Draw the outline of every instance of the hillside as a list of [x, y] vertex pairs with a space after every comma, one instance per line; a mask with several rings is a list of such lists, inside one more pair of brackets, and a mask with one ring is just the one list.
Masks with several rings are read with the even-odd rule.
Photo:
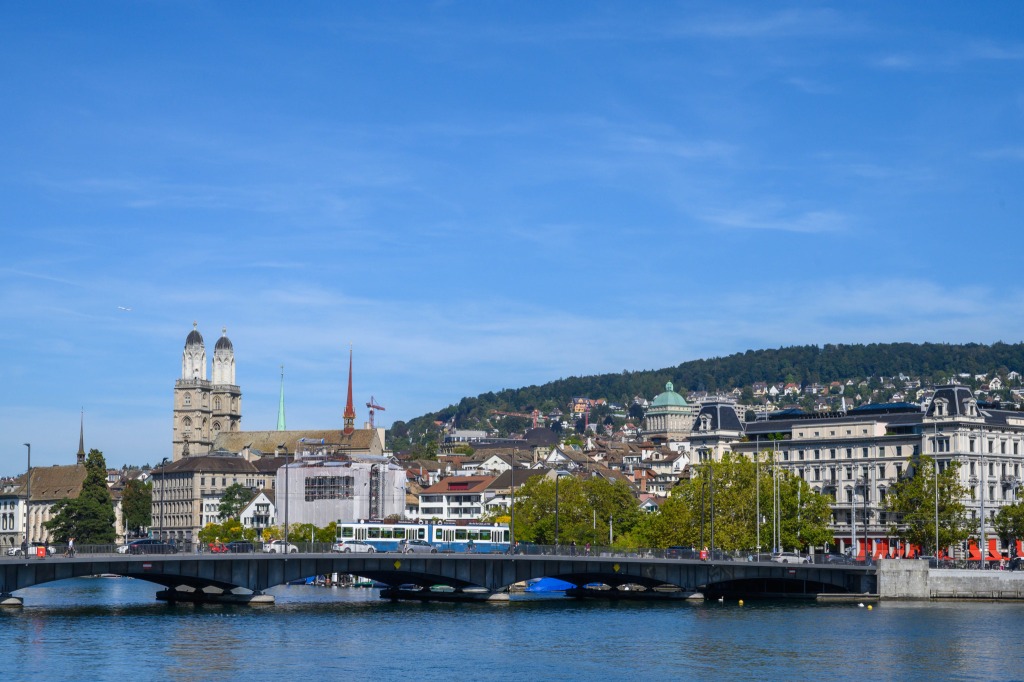
[[959, 374], [995, 373], [1004, 376], [1012, 370], [1024, 371], [1024, 343], [964, 344], [909, 343], [800, 346], [745, 352], [723, 357], [688, 361], [669, 368], [559, 379], [542, 385], [503, 390], [465, 398], [458, 403], [403, 423], [395, 422], [391, 434], [396, 445], [419, 441], [428, 434], [437, 433], [433, 423], [454, 421], [455, 426], [465, 429], [487, 428], [492, 410], [526, 414], [536, 409], [545, 414], [555, 409], [565, 410], [573, 397], [603, 398], [612, 404], [629, 405], [635, 395], [650, 399], [664, 390], [665, 382], [672, 382], [676, 390], [684, 394], [691, 391], [720, 391], [748, 387], [757, 382], [807, 384], [905, 375], [919, 379], [926, 384], [944, 383]]

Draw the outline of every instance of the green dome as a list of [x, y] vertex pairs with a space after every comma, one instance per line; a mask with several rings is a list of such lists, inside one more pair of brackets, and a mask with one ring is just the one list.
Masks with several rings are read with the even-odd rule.
[[683, 407], [687, 406], [686, 400], [678, 393], [673, 390], [673, 384], [669, 381], [665, 387], [665, 391], [657, 396], [651, 404], [649, 408], [670, 407]]

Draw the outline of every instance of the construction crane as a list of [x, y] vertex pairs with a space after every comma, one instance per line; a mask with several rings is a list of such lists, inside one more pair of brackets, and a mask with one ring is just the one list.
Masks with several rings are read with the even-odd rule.
[[375, 428], [374, 423], [374, 415], [376, 410], [383, 411], [386, 409], [383, 406], [376, 404], [375, 399], [372, 395], [370, 400], [365, 404], [369, 411], [369, 425], [371, 429]]

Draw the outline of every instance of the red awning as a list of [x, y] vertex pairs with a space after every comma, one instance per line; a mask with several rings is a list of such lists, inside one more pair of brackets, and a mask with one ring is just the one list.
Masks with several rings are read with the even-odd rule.
[[979, 549], [976, 543], [972, 540], [969, 544], [969, 560], [980, 561], [981, 557]]
[[993, 561], [999, 561], [1003, 558], [997, 549], [997, 538], [988, 538], [988, 560]]

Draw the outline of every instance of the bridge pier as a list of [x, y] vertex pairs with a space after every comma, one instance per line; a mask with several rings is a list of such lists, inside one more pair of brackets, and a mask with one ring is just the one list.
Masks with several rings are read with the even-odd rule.
[[508, 592], [493, 591], [482, 588], [472, 588], [465, 590], [460, 588], [451, 590], [413, 589], [403, 586], [393, 586], [380, 589], [380, 598], [393, 600], [460, 602], [506, 602], [510, 600]]
[[2, 593], [0, 596], [0, 607], [19, 607], [23, 606], [23, 599], [19, 597], [16, 597], [9, 593]]
[[275, 603], [275, 597], [260, 592], [242, 591], [244, 592], [226, 591], [211, 587], [205, 588], [199, 590], [184, 586], [180, 586], [176, 588], [162, 590], [156, 593], [156, 599], [173, 603], [181, 602], [203, 604], [228, 604], [267, 605]]

